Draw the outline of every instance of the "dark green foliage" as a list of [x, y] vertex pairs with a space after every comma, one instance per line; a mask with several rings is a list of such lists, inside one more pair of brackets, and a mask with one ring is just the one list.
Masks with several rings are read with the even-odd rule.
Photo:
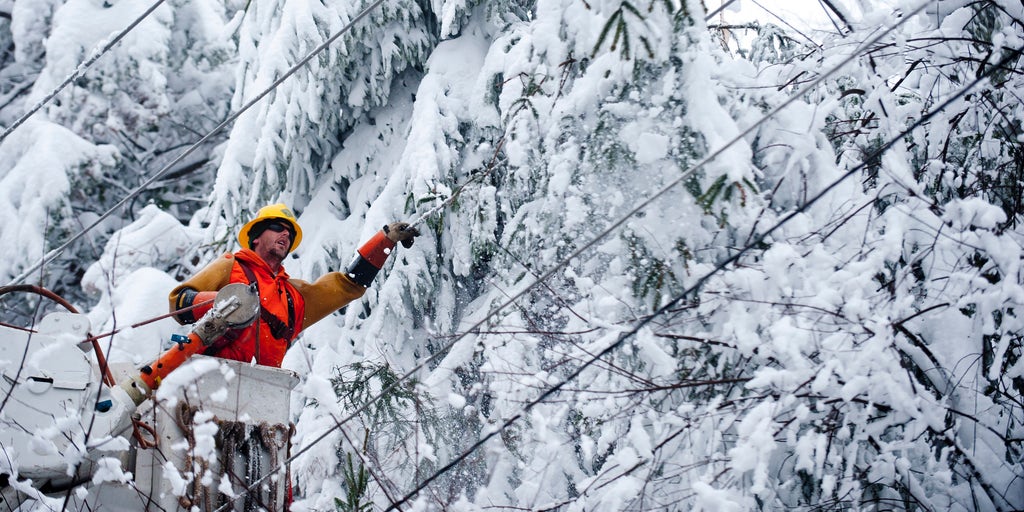
[[[642, 22], [644, 16], [628, 1], [622, 3], [619, 8], [612, 12], [602, 30], [591, 54], [596, 55], [605, 42], [610, 34], [612, 34], [609, 50], [613, 52], [618, 50], [621, 43], [620, 56], [625, 59], [632, 58], [631, 37], [630, 30], [625, 18], [627, 14]], [[649, 58], [655, 58], [649, 39], [641, 34], [639, 38], [646, 51]]]
[[357, 362], [343, 369], [337, 369], [335, 375], [331, 380], [336, 394], [345, 408], [352, 411], [359, 410], [364, 423], [374, 429], [372, 434], [378, 441], [383, 434], [400, 439], [406, 436], [413, 426], [410, 409], [414, 407], [419, 398], [415, 392], [416, 380], [403, 380], [386, 364], [379, 364], [371, 362]]
[[343, 368], [337, 368], [331, 381], [339, 400], [346, 410], [356, 412], [365, 430], [362, 454], [356, 461], [352, 453], [340, 445], [335, 448], [340, 461], [338, 470], [344, 482], [345, 499], [335, 498], [335, 505], [340, 512], [359, 512], [372, 509], [372, 501], [368, 499], [369, 485], [369, 471], [363, 462], [366, 457], [377, 458], [378, 453], [391, 451], [412, 434], [418, 423], [430, 416], [417, 411], [419, 398], [415, 391], [416, 381], [403, 380], [386, 364], [367, 362], [358, 362]]
[[635, 297], [650, 299], [652, 310], [660, 307], [663, 296], [678, 288], [679, 282], [672, 264], [654, 256], [647, 247], [644, 241], [634, 234], [628, 234], [624, 238], [629, 249], [630, 267], [634, 269], [633, 292]]
[[334, 498], [336, 509], [340, 512], [364, 512], [372, 509], [373, 503], [370, 501], [364, 501], [368, 487], [368, 472], [361, 460], [358, 465], [354, 465], [353, 458], [351, 453], [346, 453], [342, 476], [344, 481], [345, 493], [345, 499]]

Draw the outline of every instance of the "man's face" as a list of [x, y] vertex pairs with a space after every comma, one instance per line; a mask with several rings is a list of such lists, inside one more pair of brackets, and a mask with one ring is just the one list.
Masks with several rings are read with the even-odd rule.
[[254, 250], [259, 255], [265, 260], [274, 259], [281, 261], [286, 257], [290, 249], [292, 241], [292, 236], [290, 230], [290, 225], [282, 221], [270, 224], [259, 236], [252, 241]]

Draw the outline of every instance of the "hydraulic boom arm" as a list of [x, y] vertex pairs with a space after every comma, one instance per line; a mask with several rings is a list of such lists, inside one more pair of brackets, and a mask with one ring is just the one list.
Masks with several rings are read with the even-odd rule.
[[258, 297], [254, 289], [247, 285], [235, 283], [227, 285], [217, 293], [213, 308], [194, 324], [192, 330], [187, 336], [177, 341], [177, 345], [168, 350], [152, 363], [141, 368], [140, 373], [121, 383], [120, 387], [125, 391], [136, 407], [151, 395], [169, 373], [183, 364], [188, 358], [203, 351], [229, 330], [248, 326], [254, 321], [258, 313]]

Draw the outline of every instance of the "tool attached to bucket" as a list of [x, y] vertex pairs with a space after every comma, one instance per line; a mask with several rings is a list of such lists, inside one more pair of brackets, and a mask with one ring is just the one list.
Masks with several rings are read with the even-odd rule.
[[193, 325], [192, 330], [187, 336], [176, 335], [171, 339], [176, 343], [152, 363], [141, 368], [139, 374], [119, 384], [137, 406], [150, 396], [168, 374], [194, 355], [202, 352], [230, 330], [244, 328], [253, 323], [259, 312], [259, 300], [254, 286], [234, 282], [224, 287], [217, 293], [212, 309]]

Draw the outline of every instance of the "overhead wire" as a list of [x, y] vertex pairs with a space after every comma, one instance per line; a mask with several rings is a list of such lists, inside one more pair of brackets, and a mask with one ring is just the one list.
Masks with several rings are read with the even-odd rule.
[[[147, 188], [151, 184], [165, 175], [176, 165], [270, 93], [339, 38], [350, 30], [360, 21], [382, 4], [385, 0], [376, 0], [357, 14], [343, 27], [306, 55], [266, 88], [258, 94], [171, 161], [150, 178], [60, 246], [49, 252], [35, 264], [13, 279], [7, 286], [16, 286], [34, 272], [59, 255], [68, 247], [102, 222], [118, 209], [122, 207]], [[25, 115], [5, 131], [0, 140], [9, 134], [56, 95], [64, 87], [76, 79], [86, 69], [111, 48], [166, 0], [158, 0], [155, 4], [111, 41], [97, 54], [84, 64], [79, 66], [74, 73], [65, 80], [58, 89], [52, 92], [31, 111]]]
[[[200, 145], [222, 129], [228, 124], [234, 120], [277, 87], [282, 82], [293, 74], [310, 60], [353, 26], [357, 22], [367, 15], [373, 9], [380, 5], [384, 0], [379, 0], [365, 9], [345, 27], [308, 55], [274, 83], [244, 106], [237, 112], [219, 125], [205, 137], [196, 143], [177, 158], [166, 166], [152, 178], [139, 187], [127, 197], [109, 210], [95, 222], [84, 229], [81, 233], [50, 253], [34, 267], [27, 271], [21, 276], [11, 283], [14, 284], [20, 282], [25, 276], [54, 258], [68, 246], [87, 232], [92, 229], [119, 207], [123, 206], [127, 201], [139, 193], [152, 183], [161, 177], [174, 165], [190, 154]], [[671, 183], [649, 199], [630, 212], [619, 221], [613, 224], [589, 243], [585, 245], [564, 260], [525, 289], [521, 291], [506, 302], [493, 311], [486, 317], [468, 330], [467, 334], [479, 327], [491, 317], [520, 297], [539, 282], [551, 276], [554, 272], [592, 246], [599, 240], [606, 236], [616, 229], [635, 214], [646, 207], [656, 199], [714, 158], [718, 156], [726, 149], [743, 138], [765, 121], [775, 115], [778, 111], [792, 103], [799, 95], [795, 95], [770, 113], [765, 115], [762, 119], [743, 132], [719, 150], [713, 153], [694, 166], [684, 174], [684, 176]], [[744, 253], [755, 245], [752, 244], [745, 247], [741, 251], [725, 261], [721, 265], [699, 280], [697, 284], [692, 287], [657, 312], [646, 319], [629, 333], [634, 334], [654, 317], [666, 311], [669, 306], [678, 303], [679, 300], [701, 285], [712, 275], [740, 257]], [[842, 177], [833, 185], [827, 188], [820, 194], [804, 205], [804, 207], [808, 207], [818, 200], [832, 188], [855, 173], [860, 171], [865, 164], [863, 163]], [[625, 339], [620, 337], [620, 340], [597, 355], [595, 356], [570, 377], [577, 375], [586, 367], [621, 344]], [[853, 57], [838, 64], [831, 72], [822, 76], [817, 80], [811, 83], [807, 88], [813, 88], [819, 84], [836, 70], [850, 61]], [[758, 242], [762, 241], [766, 236], [791, 219], [797, 213], [792, 213], [759, 237]], [[103, 53], [132, 28], [140, 22], [145, 16], [139, 19], [128, 29], [121, 34], [117, 40], [111, 42], [106, 49], [90, 61], [88, 65], [95, 61]], [[919, 125], [949, 104], [949, 100], [943, 104], [941, 108], [935, 110], [929, 114], [927, 118], [923, 118], [916, 123], [915, 127]], [[879, 150], [877, 154], [881, 155], [881, 152], [890, 148], [899, 139], [896, 138]], [[557, 391], [557, 389], [552, 388], [545, 392], [541, 397], [545, 397]], [[147, 15], [165, 0], [159, 0], [156, 4], [147, 11]], [[1, 140], [17, 126], [13, 126], [6, 132], [0, 136]], [[453, 345], [466, 335], [466, 333], [450, 343], [448, 347]], [[543, 400], [539, 399], [537, 401], [530, 404], [523, 412]], [[735, 0], [731, 0], [717, 10], [716, 12], [720, 11]], [[429, 359], [412, 371], [418, 371], [422, 366], [430, 361]], [[978, 83], [979, 79], [964, 89], [972, 87]], [[47, 100], [56, 95], [60, 91], [55, 91]], [[342, 423], [351, 419], [354, 415], [342, 420]], [[62, 87], [74, 79], [70, 77]], [[902, 21], [891, 28], [890, 31], [903, 22]], [[478, 445], [490, 438], [489, 437], [482, 440]], [[456, 194], [443, 204], [447, 204]], [[498, 432], [494, 432], [489, 436], [492, 437]], [[421, 220], [426, 217], [426, 214], [420, 217]], [[517, 415], [512, 421], [521, 416]], [[854, 51], [854, 56], [859, 52]], [[965, 89], [960, 95], [965, 94]], [[423, 488], [419, 487], [416, 492]], [[428, 213], [432, 213], [436, 208]], [[885, 36], [884, 33], [879, 37]], [[556, 387], [560, 388], [563, 384]], [[296, 456], [301, 455], [298, 452]]]
[[812, 38], [797, 28], [773, 11], [763, 5], [756, 0], [750, 0], [756, 5], [769, 14], [777, 19], [796, 33], [805, 38], [811, 44], [820, 50], [821, 49], [821, 45], [813, 40]]
[[47, 253], [37, 262], [11, 281], [10, 285], [19, 284], [34, 272], [57, 257], [67, 248], [97, 226], [159, 179], [165, 175], [184, 159], [260, 101], [314, 58], [384, 2], [384, 0], [377, 0], [360, 12], [346, 25], [315, 48], [279, 77], [270, 85], [251, 99], [200, 139], [177, 156], [156, 173], [105, 212], [97, 217], [93, 222], [71, 237], [61, 245]]
[[620, 346], [627, 340], [634, 336], [654, 319], [670, 311], [689, 295], [702, 287], [707, 280], [733, 263], [752, 249], [759, 246], [770, 235], [824, 197], [849, 178], [859, 173], [913, 130], [929, 121], [953, 102], [969, 92], [1001, 66], [1020, 56], [1024, 46], [1003, 58], [998, 66], [994, 66], [942, 102], [939, 106], [924, 114], [907, 128], [888, 140], [860, 163], [838, 178], [731, 256], [718, 264], [693, 284], [656, 311], [639, 322], [610, 345], [581, 365], [558, 383], [546, 390], [498, 427], [493, 429], [462, 453], [421, 483], [392, 507], [385, 510], [393, 510], [407, 501], [441, 475], [451, 469], [482, 445], [514, 423], [535, 406], [544, 401], [582, 373], [587, 368]]
[[100, 48], [96, 50], [88, 59], [77, 66], [74, 71], [70, 74], [55, 88], [28, 111], [16, 120], [0, 134], [0, 142], [7, 138], [10, 134], [48, 103], [68, 85], [80, 77], [101, 57], [111, 49], [161, 5], [166, 0], [158, 0], [124, 29]]
[[722, 12], [732, 4], [738, 0], [728, 0], [722, 3], [719, 7], [705, 16], [705, 22], [707, 22], [715, 16]]
[[[525, 287], [494, 308], [452, 340], [419, 363], [340, 420], [333, 418], [336, 424], [313, 439], [304, 447], [296, 451], [282, 466], [291, 462], [310, 450], [332, 433], [364, 411], [373, 403], [392, 391], [449, 350], [457, 343], [482, 326], [501, 311], [518, 300], [537, 285], [544, 282], [585, 252], [589, 250], [635, 215], [672, 189], [689, 178], [698, 170], [725, 152], [728, 148], [742, 140], [782, 110], [803, 96], [804, 91], [815, 88], [858, 57], [867, 49], [872, 47], [905, 22], [919, 13], [929, 4], [925, 1], [902, 16], [895, 24], [883, 29], [876, 35], [860, 45], [804, 88], [794, 93], [781, 103], [754, 123], [683, 172], [675, 179], [621, 217], [553, 266]], [[264, 476], [253, 483], [239, 494], [235, 500], [256, 488], [268, 476]], [[231, 501], [217, 510], [225, 510]]]

